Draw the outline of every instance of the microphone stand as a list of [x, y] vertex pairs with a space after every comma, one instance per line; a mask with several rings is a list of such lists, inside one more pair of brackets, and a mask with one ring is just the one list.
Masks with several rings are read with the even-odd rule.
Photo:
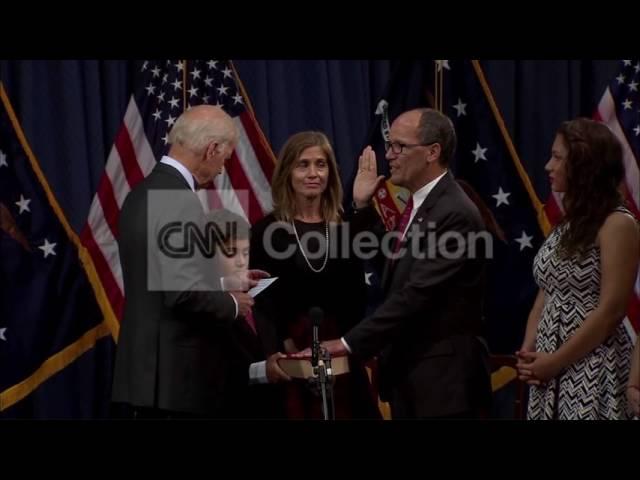
[[331, 357], [327, 350], [321, 347], [318, 338], [318, 326], [314, 324], [313, 329], [312, 354], [312, 364], [314, 377], [311, 380], [314, 384], [319, 385], [322, 398], [323, 412], [324, 420], [335, 420], [335, 408], [333, 394], [333, 376], [331, 366]]

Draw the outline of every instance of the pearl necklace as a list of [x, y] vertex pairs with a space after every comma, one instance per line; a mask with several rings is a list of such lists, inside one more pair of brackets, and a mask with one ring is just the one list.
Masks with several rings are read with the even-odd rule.
[[300, 239], [295, 225], [295, 221], [293, 220], [291, 222], [296, 239], [301, 252], [307, 264], [312, 271], [316, 273], [319, 273], [323, 271], [327, 263], [329, 250], [329, 233], [328, 222], [325, 222], [325, 231], [326, 245], [325, 256], [324, 261], [322, 265], [319, 269], [314, 268], [307, 257], [302, 247]]

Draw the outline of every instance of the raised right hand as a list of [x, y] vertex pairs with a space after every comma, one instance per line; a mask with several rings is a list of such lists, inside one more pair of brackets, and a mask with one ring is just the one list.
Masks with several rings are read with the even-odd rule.
[[370, 201], [381, 182], [384, 180], [384, 176], [378, 176], [377, 169], [376, 155], [371, 146], [367, 146], [359, 157], [358, 172], [354, 182], [353, 191], [353, 199], [356, 207], [361, 208], [367, 205]]

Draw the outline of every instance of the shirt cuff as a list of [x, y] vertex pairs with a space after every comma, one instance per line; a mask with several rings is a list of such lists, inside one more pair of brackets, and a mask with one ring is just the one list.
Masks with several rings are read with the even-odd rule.
[[268, 383], [268, 379], [266, 373], [266, 360], [250, 364], [249, 369], [249, 385], [258, 384], [264, 384]]
[[352, 351], [350, 347], [344, 338], [345, 337], [341, 337], [341, 339], [340, 339], [343, 345], [344, 345], [346, 349], [351, 355]]
[[234, 318], [235, 320], [238, 316], [238, 309], [239, 309], [237, 301], [233, 295], [229, 294], [231, 297], [234, 303], [235, 309], [235, 313]]

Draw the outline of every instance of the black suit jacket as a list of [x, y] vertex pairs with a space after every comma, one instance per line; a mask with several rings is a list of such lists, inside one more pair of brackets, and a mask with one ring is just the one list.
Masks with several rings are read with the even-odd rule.
[[[409, 417], [446, 416], [486, 407], [490, 401], [491, 391], [487, 351], [478, 339], [483, 333], [483, 303], [485, 256], [484, 241], [477, 242], [476, 258], [469, 258], [467, 245], [457, 259], [453, 258], [455, 239], [444, 243], [448, 248], [444, 255], [435, 246], [445, 232], [454, 232], [464, 238], [484, 231], [484, 224], [476, 207], [456, 182], [449, 172], [435, 186], [416, 213], [403, 244], [418, 241], [419, 250], [426, 258], [415, 258], [409, 253], [395, 262], [387, 262], [383, 278], [385, 301], [376, 311], [344, 336], [355, 355], [367, 358], [380, 354], [380, 394], [383, 399], [403, 402], [402, 411]], [[381, 222], [371, 207], [353, 216], [359, 228]], [[424, 234], [420, 240], [412, 231], [414, 227]]]
[[[126, 298], [116, 354], [112, 400], [138, 406], [205, 415], [221, 416], [223, 410], [225, 385], [229, 382], [229, 363], [232, 353], [231, 329], [235, 313], [234, 302], [230, 295], [212, 286], [218, 274], [208, 267], [214, 262], [191, 257], [169, 261], [157, 248], [154, 243], [162, 226], [173, 221], [202, 223], [202, 209], [199, 201], [179, 172], [171, 166], [158, 163], [153, 170], [126, 198], [120, 215], [118, 243]], [[158, 193], [169, 190], [169, 195]]]

